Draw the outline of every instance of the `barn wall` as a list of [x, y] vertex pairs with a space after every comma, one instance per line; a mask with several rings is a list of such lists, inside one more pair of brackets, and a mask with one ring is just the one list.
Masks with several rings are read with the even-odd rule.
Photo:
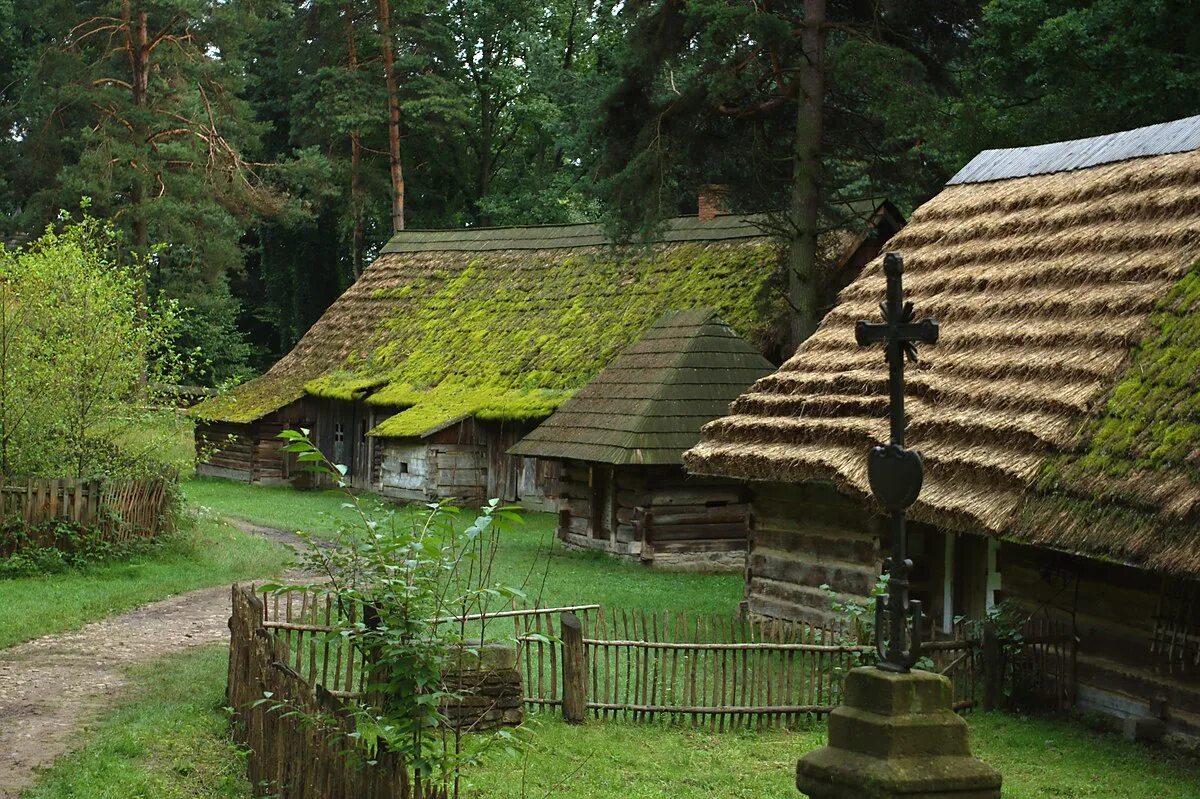
[[558, 488], [560, 507], [560, 538], [569, 545], [633, 557], [656, 566], [713, 570], [741, 570], [744, 564], [747, 536], [748, 490], [740, 483], [687, 476], [681, 467], [666, 466], [622, 467], [568, 460], [562, 464]]
[[751, 614], [819, 623], [829, 622], [833, 614], [827, 593], [819, 587], [824, 584], [848, 598], [867, 598], [876, 582], [882, 559], [876, 523], [865, 508], [844, 497], [828, 484], [811, 483], [796, 485], [763, 484], [754, 488], [746, 571], [746, 607]]
[[476, 503], [484, 499], [487, 471], [486, 448], [472, 419], [466, 420], [423, 439], [378, 439], [376, 444], [381, 450], [377, 487], [384, 496], [417, 501], [443, 499], [466, 503]]
[[[1200, 587], [1128, 566], [1055, 553], [1047, 550], [1007, 543], [999, 551], [1004, 596], [1025, 609], [1074, 625], [1078, 636], [1077, 677], [1079, 706], [1115, 716], [1148, 715], [1151, 700], [1158, 696], [1166, 698], [1171, 726], [1193, 734], [1200, 734], [1200, 667], [1196, 662], [1200, 654]], [[1171, 614], [1169, 597], [1163, 598], [1164, 587], [1178, 595], [1180, 589], [1191, 589], [1182, 602], [1192, 601], [1190, 647], [1180, 644], [1173, 653], [1152, 651], [1156, 627], [1165, 615], [1177, 623], [1161, 631], [1165, 639], [1183, 641], [1185, 625], [1177, 622], [1188, 614]]]
[[243, 424], [202, 422], [197, 425], [195, 433], [197, 453], [205, 459], [197, 463], [196, 472], [199, 476], [217, 477], [247, 482], [251, 481], [253, 465], [253, 454], [258, 423]]

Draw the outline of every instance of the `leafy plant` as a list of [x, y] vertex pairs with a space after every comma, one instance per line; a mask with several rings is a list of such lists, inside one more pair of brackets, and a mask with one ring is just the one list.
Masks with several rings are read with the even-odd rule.
[[[363, 655], [370, 668], [366, 696], [354, 703], [355, 738], [371, 765], [382, 751], [400, 754], [411, 774], [417, 797], [428, 791], [457, 788], [460, 769], [480, 756], [487, 747], [472, 746], [470, 756], [464, 754], [460, 729], [447, 725], [443, 707], [462, 698], [442, 677], [478, 654], [479, 643], [487, 638], [486, 619], [466, 620], [525, 596], [521, 590], [496, 582], [491, 575], [503, 522], [519, 521], [514, 509], [491, 499], [469, 523], [459, 524], [460, 511], [444, 503], [431, 503], [424, 513], [400, 515], [386, 508], [370, 510], [346, 487], [344, 466], [330, 462], [310, 441], [305, 431], [282, 432], [283, 448], [307, 468], [332, 478], [346, 493], [344, 508], [352, 511], [354, 522], [340, 526], [331, 545], [306, 535], [301, 561], [307, 572], [321, 575], [322, 581], [303, 586], [267, 585], [264, 590], [276, 593], [301, 590], [332, 598], [337, 611], [330, 636]], [[490, 735], [494, 741], [511, 742], [512, 732], [502, 731]]]

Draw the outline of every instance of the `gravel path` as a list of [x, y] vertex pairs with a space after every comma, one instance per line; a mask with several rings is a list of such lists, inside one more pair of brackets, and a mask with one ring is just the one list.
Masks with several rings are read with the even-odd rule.
[[[227, 585], [186, 593], [89, 624], [78, 631], [48, 636], [0, 651], [0, 799], [15, 799], [35, 778], [36, 772], [70, 749], [80, 733], [126, 684], [126, 668], [190, 648], [228, 641], [231, 589]], [[299, 539], [291, 533], [229, 519], [237, 528], [278, 542], [296, 545]]]

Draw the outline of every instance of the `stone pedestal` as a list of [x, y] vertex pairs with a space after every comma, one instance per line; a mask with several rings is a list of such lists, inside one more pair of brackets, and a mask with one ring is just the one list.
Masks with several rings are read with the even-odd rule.
[[1000, 799], [1001, 774], [969, 754], [967, 723], [953, 712], [951, 685], [947, 678], [924, 671], [896, 674], [867, 667], [855, 669], [847, 676], [845, 704], [831, 713], [828, 726], [829, 744], [804, 756], [797, 764], [797, 788], [810, 799]]
[[448, 726], [475, 732], [522, 724], [524, 717], [524, 696], [522, 675], [516, 667], [517, 655], [516, 646], [498, 643], [474, 644], [471, 651], [458, 652], [452, 660], [453, 666], [443, 674], [446, 688], [462, 696], [457, 700], [446, 700], [441, 707]]

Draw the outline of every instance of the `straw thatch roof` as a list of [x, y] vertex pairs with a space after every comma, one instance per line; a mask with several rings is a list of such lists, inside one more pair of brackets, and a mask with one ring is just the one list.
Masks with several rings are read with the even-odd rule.
[[289, 354], [264, 375], [194, 409], [194, 416], [213, 421], [250, 422], [307, 395], [345, 399], [364, 398], [367, 403], [403, 409], [371, 432], [384, 436], [422, 436], [466, 415], [487, 419], [542, 419], [595, 375], [668, 307], [711, 306], [764, 349], [776, 344], [786, 312], [780, 293], [781, 247], [753, 218], [723, 216], [705, 224], [693, 219], [673, 220], [658, 243], [645, 246], [608, 245], [595, 224], [456, 231], [410, 231], [397, 234], [355, 284], [332, 305]]
[[741, 337], [710, 308], [667, 312], [635, 343], [509, 452], [516, 455], [583, 460], [617, 465], [640, 464], [679, 464], [683, 452], [698, 442], [701, 425], [727, 412], [729, 403], [757, 379], [771, 373], [774, 367], [757, 349]]
[[[1025, 177], [1013, 177], [1004, 157], [987, 152], [987, 164], [968, 165], [964, 177], [915, 212], [908, 226], [888, 246], [904, 254], [906, 288], [920, 315], [932, 315], [942, 323], [942, 337], [908, 373], [909, 443], [921, 451], [927, 466], [925, 487], [912, 516], [954, 530], [979, 532], [1179, 572], [1200, 574], [1200, 271], [1200, 150], [1175, 153], [1180, 135], [1162, 137], [1164, 155], [1146, 154], [1157, 134], [1149, 130], [1136, 138], [1136, 156], [1122, 160], [1121, 142], [1090, 141], [1032, 157], [1023, 150], [1009, 154]], [[684, 457], [690, 471], [772, 481], [829, 480], [857, 498], [867, 499], [866, 450], [873, 441], [886, 439], [886, 370], [880, 349], [855, 346], [854, 321], [876, 318], [885, 283], [879, 258], [840, 295], [840, 302], [793, 358], [734, 402], [730, 415], [706, 425], [701, 443]], [[1200, 130], [1200, 117], [1183, 128]]]

